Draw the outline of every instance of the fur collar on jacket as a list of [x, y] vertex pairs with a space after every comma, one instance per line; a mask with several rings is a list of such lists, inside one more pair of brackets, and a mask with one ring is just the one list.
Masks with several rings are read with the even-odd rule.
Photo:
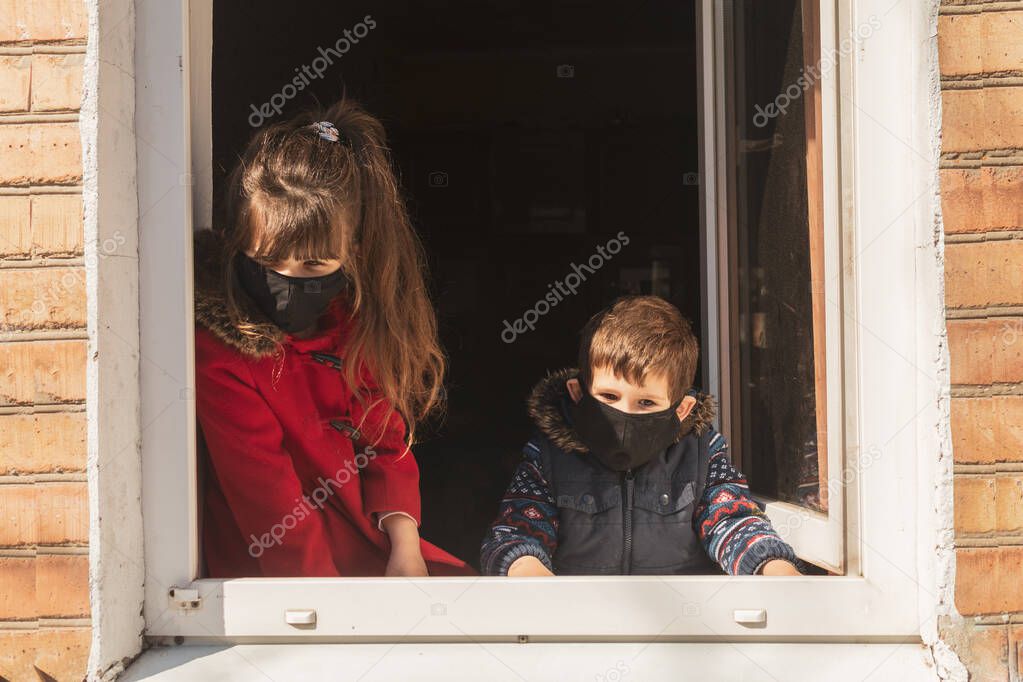
[[[538, 428], [558, 447], [567, 452], [585, 453], [589, 450], [579, 439], [575, 431], [566, 419], [563, 406], [567, 400], [571, 400], [565, 382], [578, 376], [578, 369], [570, 368], [552, 373], [536, 384], [528, 400], [528, 411]], [[682, 423], [679, 432], [679, 439], [692, 432], [699, 436], [706, 432], [711, 426], [716, 413], [716, 401], [712, 396], [699, 392], [695, 394], [697, 403]]]
[[244, 314], [247, 321], [257, 326], [254, 334], [243, 333], [231, 319], [228, 310], [223, 278], [223, 258], [224, 242], [220, 234], [211, 230], [201, 230], [193, 234], [195, 281], [195, 322], [206, 328], [221, 341], [249, 357], [258, 358], [274, 354], [284, 338], [284, 333], [252, 305]]

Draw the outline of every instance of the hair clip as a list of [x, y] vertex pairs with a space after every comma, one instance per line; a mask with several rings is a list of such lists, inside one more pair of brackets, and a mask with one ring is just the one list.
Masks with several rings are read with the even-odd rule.
[[334, 124], [328, 121], [321, 121], [309, 125], [309, 127], [316, 131], [320, 138], [333, 142], [339, 142], [340, 138], [340, 133]]

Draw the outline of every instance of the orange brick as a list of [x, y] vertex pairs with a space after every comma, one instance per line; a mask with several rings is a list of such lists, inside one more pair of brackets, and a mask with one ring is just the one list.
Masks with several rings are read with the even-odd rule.
[[0, 344], [0, 405], [22, 405], [79, 402], [84, 401], [85, 381], [86, 342], [77, 340], [65, 341], [43, 341]]
[[1004, 609], [1008, 612], [1018, 612], [1023, 611], [1023, 582], [1020, 578], [1023, 573], [1023, 546], [1017, 545], [997, 548], [1000, 554], [997, 590], [1004, 595]]
[[85, 328], [85, 272], [83, 267], [67, 268], [37, 268], [26, 270], [0, 270], [0, 329], [13, 330], [67, 328]]
[[1018, 579], [1023, 566], [1023, 546], [1005, 546], [989, 548], [960, 548], [956, 550], [955, 604], [959, 612], [965, 616], [1004, 613], [1023, 610], [1023, 581]]
[[1017, 396], [998, 396], [993, 399], [994, 413], [995, 437], [1002, 445], [1000, 453], [1001, 461], [1023, 462], [1023, 397]]
[[79, 129], [76, 123], [57, 123], [15, 124], [0, 126], [0, 154], [5, 161], [0, 166], [0, 184], [22, 185], [29, 184], [65, 184], [76, 183], [81, 180], [81, 155]]
[[1001, 167], [989, 167], [979, 169], [944, 169], [940, 170], [943, 220], [946, 233], [951, 234], [1006, 230], [1017, 230], [1023, 228], [1023, 203], [1018, 199], [1023, 193], [1023, 168], [1017, 166]]
[[30, 136], [32, 151], [31, 181], [35, 184], [66, 184], [80, 182], [82, 177], [82, 165], [79, 128], [76, 123], [31, 124]]
[[1018, 70], [1023, 60], [1023, 11], [989, 12], [958, 15], [944, 15], [939, 18], [938, 43], [942, 76], [960, 77], [973, 74], [996, 74], [1001, 72]]
[[0, 154], [5, 161], [0, 166], [0, 184], [22, 185], [27, 184], [63, 184], [76, 183], [81, 180], [81, 155], [79, 129], [77, 123], [40, 123], [36, 124], [16, 124], [0, 126]]
[[0, 231], [0, 258], [7, 258], [24, 259], [29, 257], [31, 252], [31, 216], [30, 209], [31, 201], [28, 196], [6, 195], [0, 195], [0, 223], [3, 227]]
[[951, 428], [955, 463], [986, 463], [1002, 461], [999, 450], [1005, 445], [996, 440], [995, 404], [992, 398], [966, 398], [954, 397], [951, 401]]
[[30, 347], [25, 344], [5, 344], [0, 346], [0, 405], [27, 405], [33, 402], [35, 393], [33, 372], [32, 365], [33, 359]]
[[[36, 655], [36, 644], [37, 630], [0, 630], [0, 679], [7, 680], [33, 680], [38, 679], [34, 666]], [[1, 6], [4, 0], [0, 0]]]
[[0, 557], [0, 619], [13, 620], [34, 620], [36, 616], [35, 582], [35, 557]]
[[86, 544], [88, 540], [89, 521], [87, 484], [83, 482], [63, 482], [59, 483], [37, 483], [36, 503], [38, 544], [43, 545]]
[[29, 40], [30, 35], [29, 28], [29, 4], [31, 0], [0, 0], [0, 42], [16, 42]]
[[43, 628], [38, 630], [0, 630], [0, 679], [16, 681], [57, 680], [61, 682], [84, 680], [91, 642], [91, 630], [87, 628]]
[[1023, 229], [1023, 201], [1019, 201], [1023, 193], [1023, 168], [1016, 166], [1014, 167], [988, 167], [983, 170], [984, 188], [984, 221], [988, 228], [993, 230], [1006, 229]]
[[34, 460], [34, 415], [15, 414], [0, 417], [0, 451], [3, 455], [0, 465], [0, 475], [8, 475], [31, 472]]
[[939, 15], [938, 26], [938, 41], [940, 70], [943, 76], [952, 76], [981, 73], [983, 69], [983, 55], [982, 48], [985, 25], [981, 14], [966, 14], [962, 15]]
[[[1023, 531], [1023, 475], [1013, 474], [1002, 474], [995, 477], [996, 493], [996, 507], [995, 514], [997, 531], [1002, 534], [1015, 533]], [[1023, 564], [1021, 567], [1021, 579], [1023, 579]]]
[[36, 609], [40, 618], [83, 618], [89, 616], [89, 566], [88, 555], [51, 555], [41, 554], [36, 557]]
[[80, 40], [85, 39], [87, 35], [87, 23], [86, 4], [80, 0], [33, 0], [29, 7], [29, 28], [31, 39], [35, 41], [45, 41]]
[[947, 320], [947, 329], [950, 359], [951, 384], [988, 384], [992, 382], [991, 361], [994, 350], [994, 338], [988, 320]]
[[85, 383], [86, 343], [83, 339], [64, 341], [43, 341], [0, 344], [0, 405], [20, 405], [78, 402], [84, 401]]
[[948, 320], [947, 325], [951, 367], [951, 380], [954, 385], [971, 385], [997, 383], [1013, 383], [1023, 381], [1023, 318], [989, 318], [980, 320], [966, 319]]
[[31, 180], [32, 154], [31, 146], [30, 125], [24, 124], [0, 126], [0, 156], [4, 161], [0, 166], [0, 184], [28, 184]]
[[984, 96], [985, 116], [988, 132], [987, 149], [1014, 149], [1023, 148], [1023, 86], [1012, 86], [1010, 87], [984, 87]]
[[52, 341], [35, 343], [34, 366], [37, 382], [37, 402], [84, 402], [85, 396], [86, 341]]
[[79, 110], [81, 103], [84, 54], [37, 54], [33, 57], [31, 93], [31, 111], [50, 111]]
[[942, 135], [944, 152], [965, 152], [1023, 147], [1023, 87], [1011, 86], [967, 89], [947, 89], [942, 92]]
[[43, 679], [62, 680], [85, 680], [91, 642], [91, 630], [87, 628], [45, 628], [38, 631], [36, 638], [34, 667], [48, 677]]
[[86, 456], [86, 418], [84, 412], [20, 414], [0, 416], [0, 452], [5, 453], [0, 468], [0, 475], [35, 473], [77, 472], [84, 471]]
[[1007, 626], [1003, 624], [993, 625], [980, 625], [967, 621], [959, 621], [951, 630], [947, 625], [942, 629], [941, 638], [952, 646], [956, 654], [969, 672], [969, 679], [973, 682], [1008, 682], [1007, 635]]
[[1015, 658], [1015, 674], [1019, 679], [1023, 674], [1023, 625], [1008, 625], [1009, 633], [1009, 655]]
[[84, 231], [82, 197], [78, 194], [51, 194], [32, 196], [31, 229], [32, 248], [36, 256], [44, 257], [74, 256], [83, 254]]
[[986, 149], [986, 122], [984, 118], [984, 90], [979, 89], [948, 90], [942, 90], [942, 152], [962, 152]]
[[952, 308], [984, 307], [990, 305], [1023, 305], [1023, 240], [995, 240], [985, 242], [948, 244], [945, 251], [946, 293], [946, 304]]
[[943, 225], [946, 233], [953, 233], [982, 231], [986, 228], [982, 219], [985, 200], [981, 169], [971, 169], [956, 168], [939, 170]]
[[28, 109], [32, 68], [32, 58], [26, 55], [6, 56], [0, 56], [0, 112], [20, 112]]
[[1002, 12], [986, 12], [982, 14], [984, 26], [984, 40], [980, 43], [983, 47], [983, 68], [985, 73], [991, 74], [1008, 71], [1018, 71], [1023, 63], [1023, 11], [1006, 11]]
[[35, 544], [37, 540], [36, 490], [34, 484], [28, 482], [24, 484], [10, 484], [0, 485], [0, 546], [9, 547], [29, 546]]
[[0, 416], [0, 452], [4, 453], [3, 461], [0, 465], [0, 475], [36, 473], [77, 472], [84, 471], [86, 456], [86, 418], [84, 412], [57, 412], [53, 413], [19, 414]]
[[37, 464], [35, 471], [58, 472], [85, 471], [87, 451], [86, 439], [87, 423], [85, 412], [71, 412], [67, 413], [39, 413], [34, 415], [35, 442], [34, 447], [34, 460]]
[[995, 481], [993, 477], [972, 477], [956, 476], [954, 480], [954, 519], [956, 535], [984, 534], [993, 532], [996, 526], [995, 513]]

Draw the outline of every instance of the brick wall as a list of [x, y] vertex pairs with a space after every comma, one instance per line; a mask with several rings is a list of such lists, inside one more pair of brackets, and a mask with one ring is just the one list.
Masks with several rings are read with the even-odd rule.
[[[37, 670], [56, 680], [82, 679], [89, 648], [88, 521], [85, 458], [84, 366], [86, 347], [80, 150], [78, 120], [86, 30], [84, 0], [0, 0], [0, 458], [0, 677], [13, 680], [38, 679]], [[939, 25], [943, 110], [942, 199], [946, 233], [947, 318], [952, 367], [952, 425], [955, 457], [956, 605], [961, 618], [942, 620], [942, 633], [978, 681], [1019, 679], [1023, 663], [1023, 1], [943, 0]]]
[[86, 31], [86, 6], [84, 0], [0, 0], [0, 454], [0, 678], [15, 680], [80, 680], [84, 675], [90, 642], [88, 586], [88, 510], [85, 471], [85, 365], [86, 347], [80, 140], [78, 123]]
[[955, 604], [962, 618], [943, 621], [943, 635], [970, 670], [972, 680], [1019, 680], [1023, 664], [1023, 1], [987, 3], [977, 0], [942, 0], [939, 22], [939, 52], [942, 80], [943, 113], [941, 186], [946, 242], [946, 306], [951, 365], [956, 565]]

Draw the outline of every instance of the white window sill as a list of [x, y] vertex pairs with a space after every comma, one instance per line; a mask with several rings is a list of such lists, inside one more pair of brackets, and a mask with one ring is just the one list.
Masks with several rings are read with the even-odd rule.
[[408, 643], [400, 644], [250, 644], [227, 646], [185, 646], [151, 649], [132, 664], [120, 680], [156, 682], [247, 681], [261, 679], [282, 682], [328, 679], [337, 681], [390, 682], [394, 680], [498, 682], [579, 681], [605, 680], [610, 681], [685, 679], [744, 680], [798, 680], [861, 681], [865, 679], [912, 681], [937, 679], [927, 648], [918, 643], [828, 644], [799, 643], [615, 643], [540, 643], [523, 645], [511, 643], [446, 644]]

